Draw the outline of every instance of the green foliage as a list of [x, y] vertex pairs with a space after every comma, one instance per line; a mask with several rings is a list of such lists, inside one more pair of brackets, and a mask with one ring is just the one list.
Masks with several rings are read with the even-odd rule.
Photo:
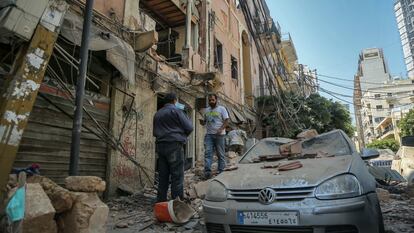
[[398, 126], [400, 126], [399, 127], [401, 131], [401, 135], [402, 137], [407, 136], [414, 136], [414, 109], [411, 109], [401, 120]]
[[384, 139], [382, 140], [374, 140], [373, 142], [366, 145], [367, 148], [380, 149], [390, 149], [395, 152], [397, 152], [399, 148], [399, 145], [397, 141], [393, 139]]
[[[270, 126], [271, 130], [271, 136], [288, 137], [295, 137], [297, 134], [305, 129], [316, 129], [320, 134], [335, 129], [341, 129], [350, 136], [352, 136], [354, 132], [350, 115], [343, 105], [338, 102], [335, 102], [319, 95], [320, 94], [313, 94], [306, 99], [293, 93], [284, 93], [287, 101], [286, 100], [282, 109], [276, 109], [272, 104], [272, 98], [268, 96], [259, 98], [258, 103], [259, 108], [264, 105], [270, 114], [263, 118], [262, 123], [265, 126]], [[290, 112], [296, 112], [298, 117], [297, 121], [290, 116], [286, 116], [286, 109], [290, 109]], [[286, 132], [282, 130], [284, 125], [289, 127], [290, 131]], [[284, 121], [279, 120], [284, 118]]]

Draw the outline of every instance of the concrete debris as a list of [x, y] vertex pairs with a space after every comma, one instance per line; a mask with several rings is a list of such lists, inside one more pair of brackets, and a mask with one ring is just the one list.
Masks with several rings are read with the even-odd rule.
[[207, 181], [203, 181], [205, 182], [200, 182], [196, 184], [195, 184], [194, 188], [198, 198], [204, 199], [205, 196], [207, 192], [208, 184], [209, 182]]
[[106, 185], [105, 180], [104, 182], [101, 178], [94, 176], [70, 176], [65, 179], [65, 187], [70, 190], [72, 191], [79, 192], [101, 192], [105, 191]]
[[70, 211], [63, 213], [59, 218], [63, 219], [64, 224], [63, 228], [60, 229], [62, 233], [96, 233], [105, 232], [105, 225], [107, 221], [109, 210], [108, 206], [100, 200], [96, 193], [79, 193], [75, 192], [74, 194], [76, 198], [73, 207]]
[[[149, 188], [144, 189], [143, 191], [129, 196], [122, 196], [111, 200], [107, 203], [110, 209], [110, 215], [107, 226], [107, 232], [111, 233], [126, 232], [184, 232], [201, 233], [203, 227], [201, 219], [202, 215], [202, 201], [197, 194], [197, 186], [199, 190], [198, 193], [203, 193], [202, 189], [209, 182], [202, 179], [203, 173], [199, 176], [195, 174], [197, 170], [203, 170], [202, 164], [197, 162], [197, 167], [190, 170], [185, 173], [184, 178], [185, 203], [190, 203], [191, 207], [195, 212], [186, 224], [164, 223], [157, 222], [154, 216], [153, 209], [156, 199], [156, 190]], [[118, 227], [127, 225], [126, 229]]]
[[134, 194], [134, 193], [133, 189], [128, 186], [129, 185], [124, 184], [120, 184], [117, 189], [117, 193], [121, 196], [128, 196]]
[[63, 212], [71, 209], [73, 204], [73, 197], [70, 191], [67, 190], [58, 185], [54, 182], [48, 178], [39, 175], [35, 175], [33, 176], [28, 178], [27, 181], [29, 183], [39, 183], [42, 187], [45, 192], [48, 196], [52, 204], [56, 211], [56, 213], [61, 213]]
[[300, 133], [296, 136], [296, 138], [301, 139], [306, 139], [315, 137], [319, 134], [318, 133], [315, 129], [309, 129], [311, 130], [306, 130]]
[[126, 222], [119, 222], [121, 223], [117, 223], [116, 226], [118, 228], [128, 228], [129, 226], [130, 225]]
[[38, 232], [47, 233], [57, 233], [57, 226], [54, 220], [55, 214], [55, 210], [52, 205], [51, 202], [40, 184], [35, 183], [33, 184], [27, 184], [26, 189], [26, 197], [25, 216], [23, 222], [23, 232], [28, 233], [40, 233]]
[[[383, 193], [379, 194], [381, 203], [381, 207], [383, 215], [384, 223], [386, 232], [389, 233], [414, 232], [414, 199], [409, 197], [407, 188], [406, 184], [401, 184], [394, 186], [381, 186], [381, 190], [377, 189], [377, 193]], [[389, 192], [389, 197], [387, 200], [386, 196], [387, 196], [386, 192]]]
[[380, 201], [383, 202], [388, 202], [390, 199], [390, 195], [389, 191], [381, 188], [377, 188], [376, 191], [377, 194]]

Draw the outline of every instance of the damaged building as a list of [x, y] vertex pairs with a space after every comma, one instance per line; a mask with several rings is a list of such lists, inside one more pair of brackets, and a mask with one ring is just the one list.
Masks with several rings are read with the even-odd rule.
[[[205, 128], [198, 123], [206, 106], [207, 93], [218, 93], [220, 103], [227, 108], [232, 124], [241, 124], [250, 136], [255, 135], [257, 112], [254, 98], [264, 94], [263, 89], [272, 83], [276, 89], [283, 87], [283, 75], [274, 75], [284, 63], [264, 62], [261, 57], [274, 57], [282, 47], [280, 27], [272, 20], [265, 1], [203, 0], [95, 0], [90, 41], [83, 124], [80, 151], [79, 174], [102, 177], [107, 183], [107, 195], [112, 195], [120, 185], [136, 190], [154, 185], [156, 178], [156, 164], [155, 141], [152, 132], [153, 115], [164, 105], [163, 96], [169, 92], [176, 92], [195, 128], [185, 149], [187, 169], [203, 161]], [[5, 176], [11, 167], [25, 167], [33, 163], [40, 164], [41, 174], [60, 184], [64, 184], [64, 179], [68, 176], [74, 103], [85, 2], [78, 0], [39, 0], [35, 5], [29, 0], [0, 0], [0, 84], [1, 89], [0, 104], [0, 166], [1, 176]], [[271, 43], [270, 47], [257, 42], [265, 40]], [[253, 34], [252, 27], [260, 29]], [[7, 181], [1, 180], [1, 186]]]

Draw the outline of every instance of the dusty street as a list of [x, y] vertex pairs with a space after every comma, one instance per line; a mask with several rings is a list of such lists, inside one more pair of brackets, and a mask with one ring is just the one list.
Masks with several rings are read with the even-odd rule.
[[[193, 199], [192, 206], [199, 212], [187, 223], [182, 225], [167, 223], [160, 223], [156, 221], [153, 212], [153, 205], [155, 201], [155, 190], [147, 189], [145, 192], [132, 195], [119, 197], [111, 200], [107, 203], [110, 209], [109, 220], [108, 218], [107, 229], [107, 233], [123, 233], [142, 232], [146, 233], [171, 232], [181, 232], [192, 233], [205, 232], [204, 223], [202, 216], [202, 211], [200, 207], [200, 198]], [[401, 184], [396, 186], [385, 187], [377, 189], [381, 202], [381, 207], [383, 214], [385, 229], [387, 233], [407, 233], [414, 232], [414, 198], [409, 196], [410, 191], [407, 189], [406, 184]], [[191, 178], [198, 180], [197, 175]]]
[[388, 187], [387, 189], [389, 193], [385, 192], [385, 195], [379, 194], [381, 201], [381, 205], [386, 232], [394, 233], [407, 232], [414, 232], [414, 199], [412, 195], [410, 199], [409, 193], [412, 193], [413, 188], [408, 194], [406, 185], [399, 185], [394, 187]]

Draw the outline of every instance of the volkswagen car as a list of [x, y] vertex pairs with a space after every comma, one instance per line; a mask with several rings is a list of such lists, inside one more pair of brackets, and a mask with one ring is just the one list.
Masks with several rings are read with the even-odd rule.
[[281, 138], [267, 138], [261, 140], [245, 153], [238, 165], [238, 170], [222, 173], [209, 183], [208, 190], [203, 205], [203, 209], [208, 232], [216, 233], [223, 232], [282, 232], [375, 233], [384, 232], [382, 216], [377, 195], [375, 191], [376, 184], [375, 180], [369, 173], [363, 160], [375, 158], [380, 154], [374, 150], [367, 150], [361, 155], [356, 151], [352, 142], [344, 132], [339, 130], [335, 130], [303, 141], [299, 144], [302, 150], [301, 156], [287, 157], [281, 156], [280, 146], [295, 142], [291, 139]]

